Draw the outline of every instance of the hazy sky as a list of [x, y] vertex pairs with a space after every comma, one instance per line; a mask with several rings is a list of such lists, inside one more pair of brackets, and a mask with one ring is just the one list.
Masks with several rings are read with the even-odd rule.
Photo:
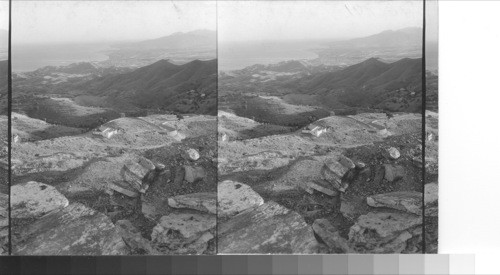
[[9, 2], [5, 0], [0, 0], [0, 29], [7, 30], [8, 30], [8, 8]]
[[438, 39], [439, 21], [438, 14], [439, 9], [438, 4], [438, 0], [431, 0], [433, 1], [428, 1], [426, 4], [426, 40], [431, 41], [429, 40], [435, 41], [439, 40]]
[[216, 4], [212, 1], [82, 1], [13, 1], [12, 12], [13, 38], [13, 43], [47, 43], [70, 42], [89, 42], [127, 40], [140, 40], [160, 37], [176, 32], [182, 32], [200, 29], [207, 29], [216, 30]]
[[390, 29], [394, 30], [409, 27], [422, 27], [423, 8], [422, 1], [417, 1], [222, 1], [218, 2], [218, 35], [219, 41], [272, 40], [290, 39], [345, 38], [359, 37], [373, 34]]

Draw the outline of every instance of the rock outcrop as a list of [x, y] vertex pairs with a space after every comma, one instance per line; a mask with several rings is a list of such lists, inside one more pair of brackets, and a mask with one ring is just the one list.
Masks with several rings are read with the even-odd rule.
[[119, 233], [111, 221], [107, 216], [78, 203], [73, 203], [66, 207], [56, 209], [32, 223], [20, 229], [17, 236], [13, 239], [13, 255], [124, 255], [128, 254], [128, 250]]
[[191, 209], [209, 213], [213, 214], [217, 213], [217, 193], [210, 193], [206, 192], [204, 193], [194, 193], [172, 197], [168, 199], [168, 206], [175, 208], [180, 208]]
[[9, 231], [9, 225], [8, 204], [8, 195], [3, 193], [0, 193], [0, 255], [5, 255], [8, 253]]
[[287, 209], [274, 202], [268, 202], [256, 208], [247, 210], [237, 215], [218, 226], [218, 252], [224, 254], [245, 254], [254, 253], [265, 254], [269, 253], [274, 254], [310, 254], [318, 252], [318, 245], [311, 227], [307, 225], [301, 216], [297, 213]]
[[416, 215], [404, 213], [394, 213], [378, 212], [376, 213], [370, 213], [360, 216], [355, 224], [350, 228], [349, 235], [349, 242], [351, 247], [359, 253], [401, 253], [411, 249], [408, 243], [412, 238], [421, 238], [422, 233], [421, 226], [423, 222], [422, 217]]
[[222, 218], [233, 216], [244, 211], [248, 209], [257, 207], [262, 205], [264, 202], [263, 198], [247, 185], [238, 182], [230, 181], [223, 181], [218, 184], [218, 198], [217, 196], [218, 204], [218, 216]]
[[209, 241], [214, 238], [214, 232], [216, 225], [216, 216], [207, 214], [182, 212], [180, 213], [172, 213], [161, 218], [159, 223], [154, 227], [151, 236], [152, 243], [155, 248], [164, 254], [169, 254], [173, 253], [178, 254], [201, 254], [207, 250], [208, 244]]
[[19, 219], [37, 218], [55, 210], [61, 209], [68, 206], [69, 202], [64, 195], [63, 195], [52, 186], [42, 183], [32, 181], [25, 183], [12, 186], [11, 191], [11, 217]]
[[422, 204], [423, 194], [419, 192], [403, 191], [399, 192], [395, 192], [375, 195], [371, 196], [366, 199], [368, 205], [372, 207], [385, 207], [407, 212], [418, 215], [422, 215]]

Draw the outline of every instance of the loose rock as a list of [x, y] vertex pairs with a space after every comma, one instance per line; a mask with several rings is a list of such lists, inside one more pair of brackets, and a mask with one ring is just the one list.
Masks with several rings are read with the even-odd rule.
[[404, 177], [405, 173], [404, 167], [397, 165], [399, 166], [388, 165], [390, 164], [385, 164], [384, 166], [385, 172], [384, 177], [387, 181], [392, 182], [400, 179]]
[[191, 183], [193, 183], [204, 178], [205, 176], [205, 172], [203, 168], [201, 167], [196, 167], [186, 166], [184, 167], [185, 173], [184, 179], [188, 182]]
[[349, 169], [352, 169], [356, 167], [356, 166], [352, 160], [342, 155], [340, 155], [339, 158], [339, 162], [344, 166]]
[[391, 148], [387, 149], [387, 152], [390, 158], [394, 160], [398, 159], [400, 157], [400, 153], [399, 150], [393, 147], [389, 147]]
[[190, 148], [192, 149], [188, 149], [187, 152], [189, 159], [190, 159], [194, 161], [198, 160], [200, 157], [200, 155], [197, 150]]

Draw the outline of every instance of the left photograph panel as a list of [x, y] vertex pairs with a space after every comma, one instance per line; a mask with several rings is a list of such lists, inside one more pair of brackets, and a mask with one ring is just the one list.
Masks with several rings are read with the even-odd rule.
[[8, 49], [9, 45], [8, 40], [8, 30], [9, 26], [8, 22], [9, 16], [9, 2], [1, 0], [0, 3], [0, 137], [1, 141], [0, 158], [0, 255], [8, 255], [9, 251], [8, 247], [9, 241], [9, 227], [8, 204], [8, 196], [9, 192], [8, 179], [8, 110]]
[[154, 255], [216, 254], [217, 128], [216, 115], [217, 107], [216, 2], [208, 1], [12, 1], [12, 101], [12, 183], [11, 191], [12, 255]]

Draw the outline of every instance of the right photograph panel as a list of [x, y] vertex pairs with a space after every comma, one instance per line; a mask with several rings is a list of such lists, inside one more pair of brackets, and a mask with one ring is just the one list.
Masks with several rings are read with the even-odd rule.
[[428, 250], [424, 236], [424, 205], [430, 197], [424, 196], [423, 161], [423, 58], [423, 22], [424, 6], [422, 1], [220, 1], [218, 5], [218, 122], [219, 140], [218, 163], [218, 204], [217, 251], [221, 254], [269, 253], [275, 254], [350, 253], [422, 253]]

